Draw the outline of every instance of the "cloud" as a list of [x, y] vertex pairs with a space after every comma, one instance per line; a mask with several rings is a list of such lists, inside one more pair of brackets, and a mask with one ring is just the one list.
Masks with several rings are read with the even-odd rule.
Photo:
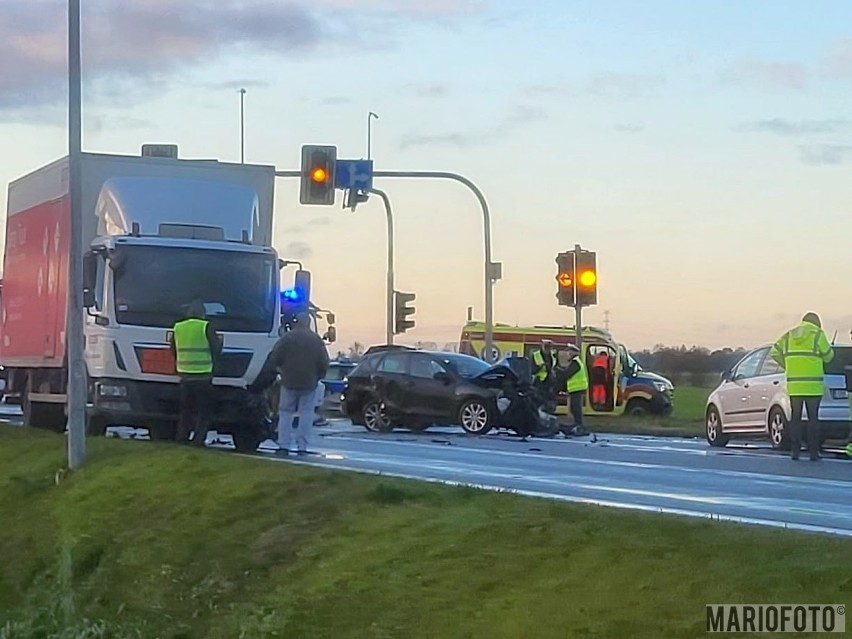
[[313, 250], [307, 243], [299, 241], [294, 241], [286, 245], [280, 253], [283, 259], [289, 259], [302, 260], [310, 258], [313, 254]]
[[506, 137], [518, 129], [533, 123], [547, 119], [548, 115], [543, 109], [537, 107], [523, 106], [518, 106], [503, 119], [490, 129], [478, 131], [455, 132], [433, 135], [407, 135], [403, 137], [399, 145], [400, 149], [433, 145], [465, 147], [477, 146], [490, 143]]
[[444, 98], [449, 94], [450, 90], [449, 86], [446, 84], [431, 84], [418, 87], [415, 90], [416, 96], [424, 98]]
[[845, 78], [852, 77], [852, 39], [847, 39], [835, 43], [830, 47], [824, 59], [824, 65], [825, 69], [830, 76], [837, 78]]
[[768, 62], [756, 60], [744, 60], [727, 69], [723, 74], [723, 80], [737, 84], [751, 86], [757, 88], [765, 88], [802, 89], [810, 77], [807, 69], [803, 64], [783, 62]]
[[[134, 88], [134, 98], [151, 94], [150, 83], [163, 82], [177, 71], [205, 64], [236, 49], [296, 57], [312, 52], [321, 44], [333, 44], [340, 51], [352, 51], [353, 43], [350, 37], [345, 43], [338, 37], [341, 31], [358, 34], [358, 48], [363, 49], [380, 40], [393, 25], [387, 18], [399, 20], [427, 19], [436, 20], [481, 10], [484, 3], [467, 0], [436, 0], [426, 3], [409, 0], [314, 0], [310, 3], [271, 0], [89, 0], [83, 3], [82, 46], [84, 89], [89, 95], [123, 77]], [[0, 5], [0, 118], [25, 117], [32, 107], [64, 103], [67, 90], [66, 0], [1, 0]], [[220, 88], [238, 89], [249, 83], [259, 87], [258, 81], [238, 79], [221, 82]], [[7, 112], [16, 110], [24, 113], [11, 117]]]
[[794, 121], [786, 120], [779, 118], [761, 120], [741, 124], [735, 127], [735, 131], [746, 132], [761, 132], [772, 133], [783, 136], [794, 136], [814, 134], [825, 134], [836, 133], [849, 127], [851, 121], [844, 119], [806, 120]]
[[621, 124], [617, 124], [613, 127], [616, 131], [624, 133], [638, 133], [644, 131], [646, 127], [641, 124], [636, 124], [625, 123]]
[[241, 88], [246, 90], [267, 88], [271, 86], [269, 82], [257, 79], [237, 79], [228, 81], [205, 83], [200, 85], [207, 89], [214, 90], [232, 90], [238, 92]]
[[654, 75], [645, 75], [622, 73], [601, 73], [591, 77], [586, 84], [586, 92], [592, 95], [622, 98], [633, 98], [647, 96], [665, 83], [665, 77]]
[[354, 102], [351, 98], [344, 96], [333, 96], [322, 99], [319, 104], [321, 106], [334, 106], [351, 104]]
[[834, 144], [818, 144], [814, 145], [804, 145], [799, 147], [800, 158], [803, 164], [813, 166], [840, 165], [852, 161], [852, 145]]

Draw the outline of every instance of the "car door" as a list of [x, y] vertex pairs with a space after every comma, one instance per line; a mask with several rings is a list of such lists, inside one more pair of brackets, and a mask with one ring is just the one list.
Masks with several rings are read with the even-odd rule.
[[409, 376], [407, 383], [411, 412], [417, 416], [446, 419], [451, 416], [453, 409], [454, 386], [451, 375], [442, 365], [429, 355], [424, 353], [413, 353], [411, 357]]
[[747, 389], [750, 393], [748, 407], [753, 411], [747, 415], [744, 426], [762, 432], [766, 430], [768, 422], [768, 413], [778, 391], [782, 389], [783, 371], [779, 365], [769, 355], [769, 347], [760, 350], [763, 356], [760, 367], [753, 378], [746, 383]]
[[719, 392], [722, 411], [723, 430], [727, 431], [747, 430], [752, 429], [757, 421], [755, 414], [755, 405], [753, 401], [752, 385], [764, 357], [764, 350], [757, 350], [746, 355], [736, 366], [733, 370], [729, 381], [725, 382]]
[[380, 400], [384, 402], [387, 416], [392, 419], [404, 417], [408, 414], [411, 403], [409, 395], [410, 389], [408, 371], [410, 354], [401, 352], [390, 352], [385, 355], [373, 375], [374, 385]]

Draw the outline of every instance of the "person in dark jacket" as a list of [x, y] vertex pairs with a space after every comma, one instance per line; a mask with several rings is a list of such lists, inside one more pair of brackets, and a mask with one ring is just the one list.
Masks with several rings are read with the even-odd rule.
[[214, 362], [221, 352], [223, 345], [223, 340], [206, 319], [205, 307], [200, 300], [196, 300], [190, 306], [186, 317], [175, 324], [169, 336], [170, 347], [176, 363], [176, 371], [180, 378], [180, 415], [175, 440], [181, 443], [188, 443], [190, 431], [194, 433], [192, 444], [204, 447], [209, 427], [210, 407], [212, 400], [212, 385]]
[[[307, 454], [310, 431], [314, 420], [315, 398], [319, 382], [326, 375], [329, 365], [329, 358], [324, 341], [310, 329], [310, 314], [301, 312], [296, 317], [291, 329], [280, 338], [269, 355], [260, 374], [252, 385], [250, 390], [262, 390], [270, 385], [276, 370], [280, 376], [280, 388], [278, 434], [278, 446], [282, 453], [289, 454], [292, 438], [295, 433], [298, 454]], [[295, 414], [298, 414], [298, 424], [294, 430], [293, 423]]]

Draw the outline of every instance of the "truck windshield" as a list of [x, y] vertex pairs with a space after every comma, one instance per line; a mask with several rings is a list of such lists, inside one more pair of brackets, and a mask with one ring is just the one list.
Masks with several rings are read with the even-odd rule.
[[171, 328], [175, 322], [184, 317], [189, 305], [196, 300], [203, 302], [212, 325], [216, 330], [242, 332], [271, 332], [278, 307], [275, 260], [270, 256], [237, 251], [194, 249], [136, 245], [120, 247], [111, 262], [115, 275], [115, 309], [117, 320], [120, 324], [165, 328]]

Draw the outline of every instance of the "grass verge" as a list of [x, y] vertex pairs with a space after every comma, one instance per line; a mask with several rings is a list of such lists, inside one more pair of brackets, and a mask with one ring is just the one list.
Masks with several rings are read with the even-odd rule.
[[49, 637], [251, 638], [258, 637], [435, 638], [694, 637], [704, 634], [705, 603], [847, 603], [852, 593], [852, 546], [847, 540], [634, 513], [316, 469], [152, 443], [100, 439], [90, 440], [88, 465], [56, 482], [64, 457], [64, 437], [0, 426], [0, 558], [0, 638]]

